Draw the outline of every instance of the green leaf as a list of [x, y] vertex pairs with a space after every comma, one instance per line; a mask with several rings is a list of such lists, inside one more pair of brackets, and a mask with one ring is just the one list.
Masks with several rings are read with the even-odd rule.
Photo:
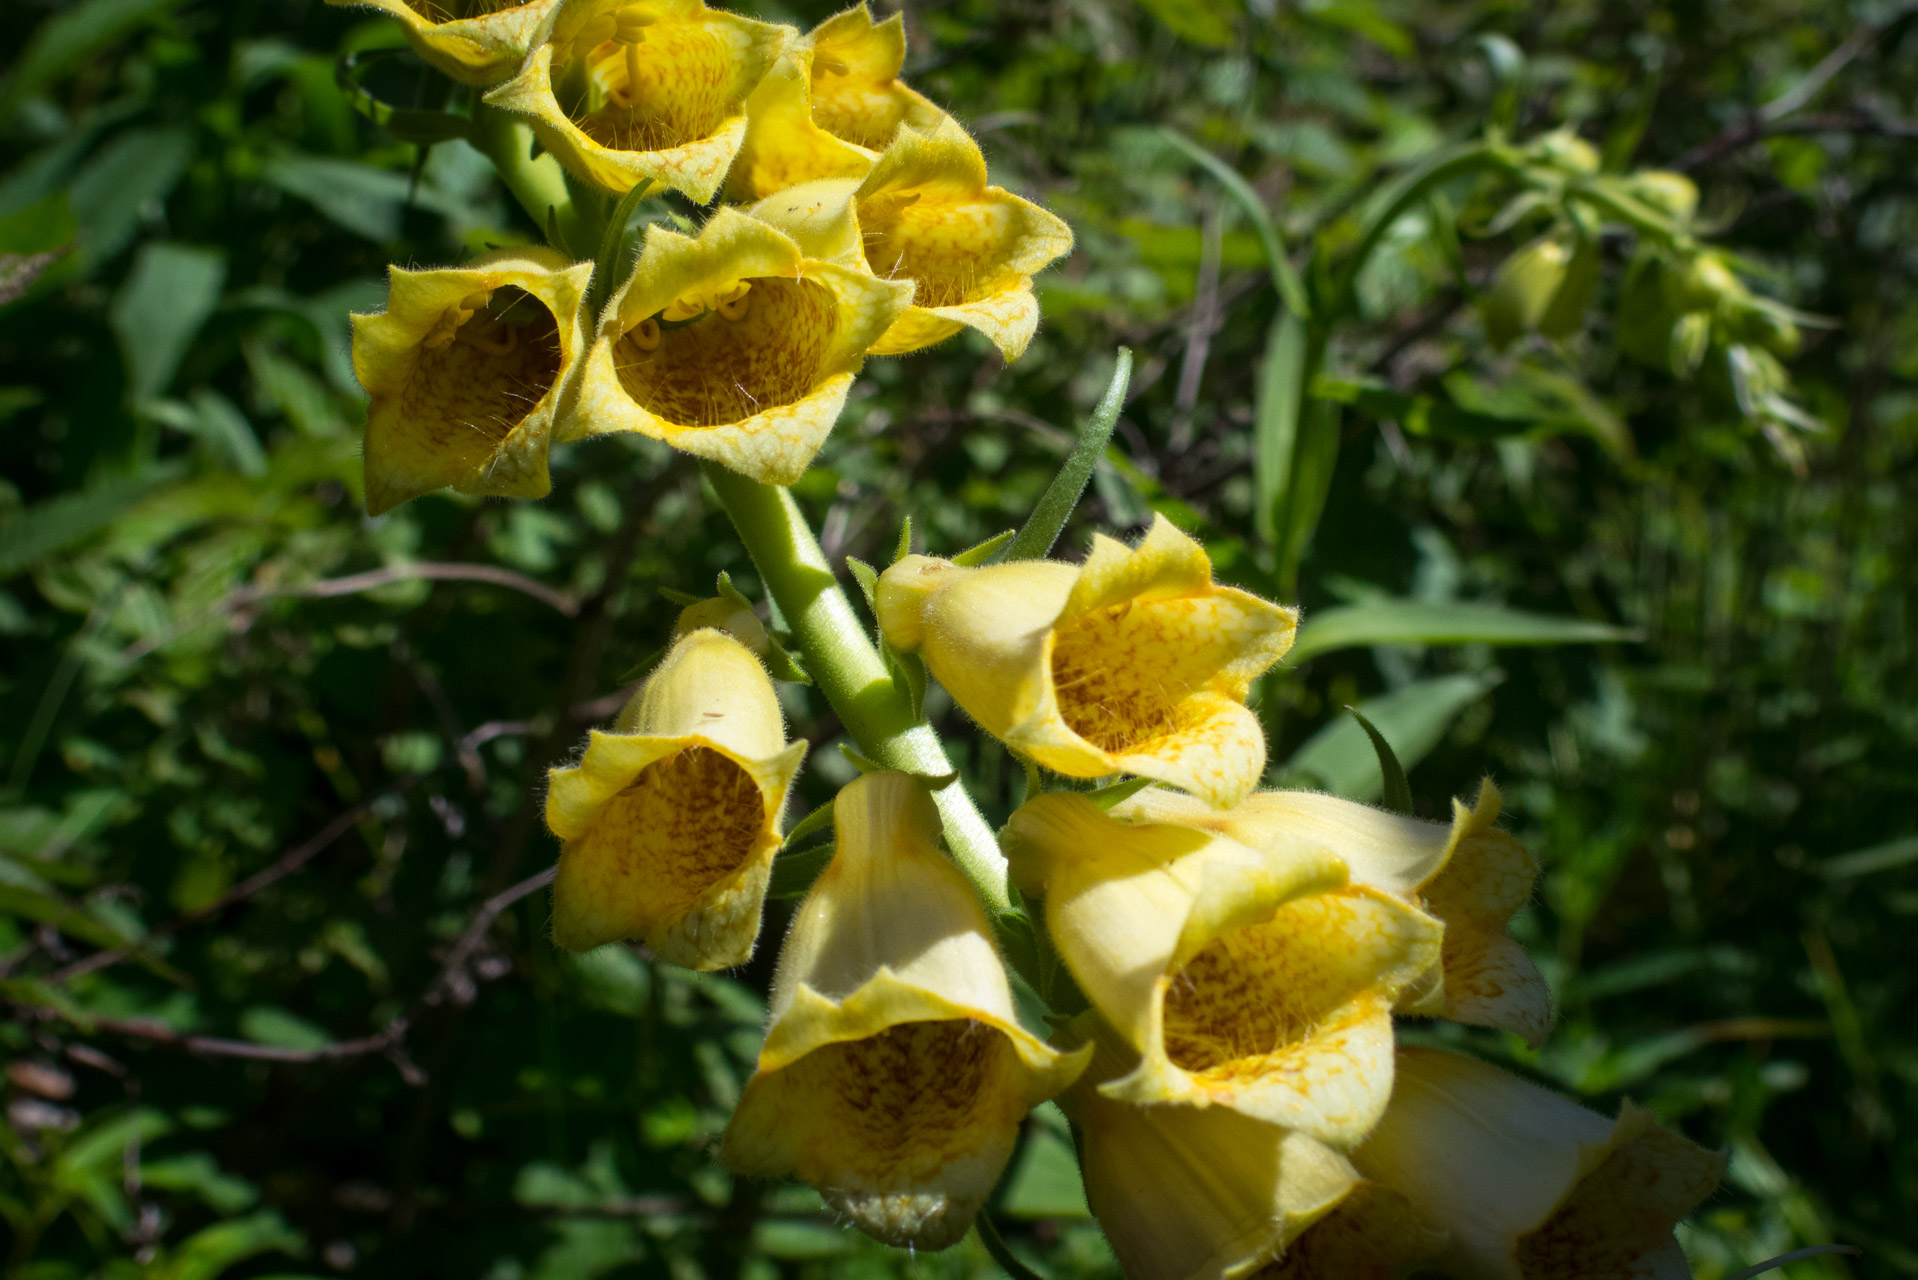
[[168, 1259], [149, 1273], [153, 1280], [215, 1280], [240, 1262], [264, 1252], [302, 1253], [305, 1248], [305, 1238], [288, 1227], [278, 1213], [272, 1210], [263, 1210], [248, 1217], [220, 1222], [200, 1230], [169, 1252]]
[[1086, 792], [1086, 797], [1103, 809], [1110, 809], [1152, 783], [1150, 779], [1134, 777]]
[[0, 579], [17, 572], [93, 537], [160, 484], [177, 476], [181, 468], [172, 465], [135, 474], [104, 477], [83, 490], [43, 501], [0, 525]]
[[991, 562], [1002, 547], [1016, 535], [1016, 530], [1005, 530], [951, 557], [952, 563], [966, 567], [972, 567]]
[[161, 394], [170, 383], [193, 340], [219, 300], [226, 273], [226, 255], [218, 250], [160, 242], [142, 245], [132, 269], [109, 310], [108, 319], [121, 348], [132, 401], [137, 404]]
[[1222, 49], [1231, 44], [1234, 37], [1234, 22], [1239, 12], [1239, 6], [1229, 0], [1141, 0], [1142, 6], [1161, 24], [1181, 39], [1193, 44], [1209, 48]]
[[415, 185], [406, 174], [345, 160], [288, 152], [268, 158], [261, 173], [267, 182], [303, 200], [343, 228], [381, 244], [396, 240], [400, 234], [403, 212]]
[[1294, 664], [1332, 651], [1383, 644], [1451, 645], [1481, 643], [1499, 646], [1533, 646], [1634, 641], [1643, 638], [1637, 631], [1579, 618], [1547, 615], [1484, 604], [1386, 599], [1324, 609], [1308, 616], [1288, 657]]
[[1007, 1217], [1025, 1219], [1090, 1217], [1078, 1163], [1068, 1139], [1035, 1123], [1010, 1174], [998, 1208]]
[[1389, 744], [1370, 721], [1355, 709], [1348, 707], [1348, 711], [1367, 735], [1374, 750], [1382, 774], [1383, 786], [1382, 804], [1388, 809], [1410, 815], [1413, 811], [1413, 801], [1406, 773]]
[[193, 152], [193, 133], [186, 125], [133, 129], [103, 146], [75, 177], [68, 190], [87, 267], [98, 268], [131, 243], [149, 206], [162, 205], [185, 171]]
[[835, 846], [832, 842], [824, 842], [807, 848], [779, 855], [774, 861], [767, 897], [774, 899], [787, 899], [802, 896], [810, 887], [832, 858]]
[[1305, 321], [1295, 312], [1287, 311], [1268, 331], [1267, 343], [1257, 378], [1254, 436], [1255, 527], [1261, 543], [1275, 547], [1279, 540], [1281, 517], [1293, 481], [1301, 404], [1300, 385], [1305, 369], [1308, 342]]
[[1302, 282], [1291, 265], [1282, 236], [1263, 199], [1236, 170], [1201, 145], [1177, 130], [1165, 126], [1160, 133], [1175, 147], [1206, 170], [1221, 186], [1251, 221], [1259, 237], [1274, 285], [1289, 311], [1303, 317], [1310, 315], [1310, 308]]
[[256, 1006], [243, 1011], [239, 1021], [241, 1036], [253, 1042], [274, 1047], [300, 1051], [314, 1051], [331, 1043], [331, 1037], [325, 1030], [285, 1010], [270, 1006]]
[[1111, 382], [1062, 466], [1040, 498], [1026, 524], [1006, 546], [1001, 560], [1042, 559], [1051, 549], [1069, 519], [1108, 444], [1124, 405], [1133, 365], [1131, 350], [1121, 347], [1118, 352]]
[[846, 562], [849, 569], [862, 591], [869, 608], [876, 609], [876, 592], [878, 573], [873, 567], [854, 557], [848, 556]]
[[801, 840], [814, 834], [832, 828], [834, 815], [833, 801], [828, 801], [809, 812], [787, 832], [783, 842], [786, 849], [790, 849]]
[[1813, 864], [1813, 869], [1829, 879], [1846, 879], [1902, 867], [1918, 862], [1918, 836], [1910, 836], [1834, 857]]
[[[1393, 748], [1405, 768], [1415, 767], [1440, 741], [1458, 714], [1500, 682], [1502, 673], [1481, 675], [1457, 674], [1420, 681], [1360, 704], [1359, 710]], [[1382, 794], [1384, 781], [1378, 758], [1358, 720], [1342, 717], [1325, 726], [1297, 750], [1284, 766], [1285, 773], [1308, 776], [1329, 792], [1355, 800], [1372, 801]]]
[[0, 253], [30, 255], [54, 251], [70, 244], [79, 231], [65, 191], [57, 191], [43, 199], [0, 217]]
[[84, 0], [48, 17], [33, 32], [0, 93], [0, 119], [9, 118], [22, 103], [48, 86], [52, 81], [76, 67], [95, 52], [146, 21], [174, 7], [180, 0]]

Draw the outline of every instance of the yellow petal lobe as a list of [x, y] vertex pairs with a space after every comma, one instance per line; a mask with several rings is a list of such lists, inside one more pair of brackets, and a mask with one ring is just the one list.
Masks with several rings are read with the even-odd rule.
[[532, 0], [518, 5], [507, 0], [327, 0], [332, 5], [375, 8], [397, 20], [409, 44], [430, 64], [457, 80], [479, 86], [494, 85], [517, 71], [538, 36], [539, 29], [561, 0]]
[[827, 132], [851, 144], [874, 151], [884, 148], [903, 123], [922, 130], [935, 128], [946, 114], [898, 79], [907, 53], [902, 14], [874, 23], [865, 2], [825, 20], [804, 38], [811, 55], [809, 70], [813, 85], [809, 103], [814, 121]]

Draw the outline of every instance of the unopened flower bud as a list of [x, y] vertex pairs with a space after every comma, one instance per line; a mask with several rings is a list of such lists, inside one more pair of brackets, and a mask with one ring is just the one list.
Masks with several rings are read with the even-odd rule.
[[1553, 237], [1541, 237], [1520, 248], [1501, 265], [1490, 289], [1481, 304], [1481, 314], [1487, 341], [1501, 351], [1524, 333], [1536, 331], [1552, 301], [1566, 279], [1571, 253], [1567, 246]]

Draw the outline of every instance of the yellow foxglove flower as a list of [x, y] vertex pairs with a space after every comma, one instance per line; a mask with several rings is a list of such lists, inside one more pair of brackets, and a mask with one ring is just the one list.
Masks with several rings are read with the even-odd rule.
[[1308, 1227], [1281, 1256], [1252, 1274], [1252, 1280], [1394, 1280], [1417, 1273], [1444, 1250], [1450, 1237], [1435, 1224], [1420, 1216], [1406, 1197], [1373, 1183], [1360, 1181], [1329, 1213]]
[[1553, 1020], [1549, 992], [1531, 960], [1506, 931], [1510, 916], [1528, 901], [1539, 867], [1519, 841], [1494, 827], [1502, 804], [1498, 789], [1487, 779], [1473, 807], [1456, 801], [1451, 825], [1425, 822], [1317, 792], [1278, 790], [1256, 792], [1231, 810], [1215, 810], [1190, 797], [1154, 787], [1115, 805], [1114, 815], [1133, 821], [1178, 823], [1218, 833], [1260, 850], [1281, 853], [1303, 848], [1330, 850], [1345, 862], [1353, 882], [1377, 888], [1419, 906], [1445, 924], [1441, 982], [1408, 994], [1405, 1011], [1511, 1030], [1535, 1046], [1543, 1042]]
[[931, 671], [961, 707], [988, 731], [1045, 767], [1070, 776], [1097, 777], [1124, 771], [1182, 787], [1221, 807], [1235, 803], [1256, 785], [1266, 763], [1260, 722], [1244, 704], [1251, 680], [1284, 656], [1294, 637], [1297, 613], [1233, 588], [1214, 585], [1205, 550], [1161, 516], [1136, 549], [1098, 535], [1084, 565], [1029, 560], [971, 569], [925, 556], [907, 556], [880, 576], [876, 608], [885, 637], [899, 650], [922, 653]]
[[630, 429], [719, 463], [763, 483], [791, 484], [804, 472], [836, 420], [870, 344], [908, 304], [911, 285], [884, 281], [845, 267], [806, 258], [792, 239], [736, 210], [720, 209], [694, 239], [654, 225], [631, 274], [601, 317], [599, 332], [585, 363], [577, 404], [563, 437]]
[[753, 951], [774, 855], [780, 846], [779, 817], [805, 754], [805, 743], [787, 744], [774, 687], [752, 653], [725, 632], [701, 628], [682, 637], [622, 712], [612, 732], [593, 731], [580, 764], [553, 770], [546, 808], [547, 825], [564, 843], [554, 887], [554, 939], [562, 947], [581, 952], [623, 938], [640, 939], [665, 961], [705, 971], [743, 964]]
[[1133, 1105], [1108, 1098], [1098, 1086], [1134, 1071], [1139, 1057], [1094, 1013], [1075, 1020], [1063, 1035], [1073, 1040], [1088, 1036], [1096, 1051], [1088, 1071], [1058, 1099], [1080, 1136], [1087, 1199], [1129, 1280], [1217, 1280], [1254, 1274], [1362, 1186], [1347, 1159], [1311, 1137], [1223, 1108]]
[[902, 124], [927, 132], [947, 118], [942, 110], [899, 80], [907, 49], [902, 15], [896, 14], [878, 23], [873, 23], [867, 3], [863, 2], [826, 20], [806, 36], [803, 44], [809, 55], [812, 119], [832, 135], [873, 152], [885, 148]]
[[534, 0], [516, 4], [506, 0], [327, 0], [333, 4], [372, 7], [397, 19], [409, 43], [426, 61], [457, 80], [474, 85], [495, 85], [519, 69], [541, 26], [560, 0]]
[[1626, 1103], [1615, 1122], [1475, 1059], [1438, 1050], [1406, 1048], [1399, 1053], [1397, 1084], [1385, 1118], [1353, 1159], [1364, 1176], [1407, 1197], [1419, 1211], [1446, 1227], [1454, 1241], [1436, 1269], [1462, 1280], [1582, 1280], [1597, 1276], [1636, 1280], [1683, 1280], [1691, 1274], [1671, 1228], [1717, 1186], [1724, 1159], [1656, 1125], [1649, 1114]]
[[[969, 325], [993, 340], [1008, 361], [1023, 353], [1038, 325], [1039, 312], [1030, 277], [1072, 249], [1072, 232], [1064, 222], [1036, 205], [987, 182], [986, 163], [976, 144], [956, 122], [945, 118], [927, 132], [902, 127], [860, 184], [843, 183], [859, 230], [863, 265], [878, 276], [915, 282], [914, 304], [872, 349], [879, 355], [906, 353], [937, 343]], [[792, 216], [793, 203], [777, 196], [761, 202], [753, 212], [796, 237], [814, 256], [833, 256], [803, 239], [811, 224], [807, 215]]]
[[761, 199], [803, 183], [826, 179], [847, 179], [854, 187], [874, 165], [875, 153], [834, 136], [814, 122], [811, 104], [810, 49], [796, 48], [788, 53], [757, 87], [747, 103], [748, 123], [740, 151], [729, 173], [726, 186], [728, 197], [741, 202]]
[[464, 492], [540, 498], [550, 489], [547, 455], [562, 395], [587, 347], [580, 312], [592, 268], [590, 263], [570, 264], [559, 254], [541, 246], [490, 253], [460, 268], [415, 271], [392, 267], [386, 311], [352, 316], [354, 369], [370, 398], [364, 448], [367, 508], [375, 515], [413, 497], [450, 485]]
[[1133, 1073], [1101, 1086], [1108, 1097], [1138, 1105], [1165, 1103], [1225, 1107], [1344, 1148], [1360, 1142], [1383, 1111], [1392, 1086], [1392, 1008], [1399, 995], [1437, 963], [1442, 928], [1437, 921], [1379, 890], [1348, 884], [1344, 866], [1331, 852], [1306, 848], [1274, 855], [1184, 826], [1120, 823], [1081, 794], [1051, 791], [1015, 811], [1003, 834], [1013, 880], [1030, 896], [1043, 896], [1045, 923], [1056, 948], [1085, 996], [1141, 1058]]
[[536, 136], [569, 170], [603, 188], [621, 194], [646, 179], [705, 204], [716, 194], [745, 137], [747, 100], [792, 41], [794, 30], [708, 8], [701, 0], [568, 0], [549, 20], [546, 35], [514, 78], [487, 94], [487, 103], [528, 116]]
[[900, 772], [880, 772], [856, 779], [834, 801], [836, 853], [799, 908], [778, 962], [765, 1044], [724, 1138], [722, 1159], [748, 1176], [797, 1175], [871, 1236], [901, 1246], [940, 1250], [963, 1236], [1002, 1171], [1026, 1110], [1066, 1088], [1083, 1068], [1090, 1050], [1062, 1055], [1018, 1026], [1006, 973], [982, 908], [959, 872], [935, 847], [939, 818], [921, 783]]

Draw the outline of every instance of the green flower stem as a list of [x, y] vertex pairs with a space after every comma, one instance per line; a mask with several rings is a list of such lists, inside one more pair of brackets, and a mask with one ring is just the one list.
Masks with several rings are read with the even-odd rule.
[[586, 256], [596, 247], [598, 239], [573, 201], [563, 168], [551, 154], [533, 155], [534, 136], [530, 127], [518, 117], [480, 102], [474, 105], [475, 142], [494, 164], [503, 182], [541, 230], [559, 241], [553, 246], [576, 257]]
[[[907, 694], [897, 686], [788, 490], [752, 481], [714, 462], [701, 465], [803, 653], [804, 665], [862, 754], [887, 768], [938, 778], [955, 772], [934, 729], [916, 718]], [[991, 828], [960, 780], [932, 791], [954, 859], [990, 908], [1000, 912], [1010, 907], [1006, 863]]]

